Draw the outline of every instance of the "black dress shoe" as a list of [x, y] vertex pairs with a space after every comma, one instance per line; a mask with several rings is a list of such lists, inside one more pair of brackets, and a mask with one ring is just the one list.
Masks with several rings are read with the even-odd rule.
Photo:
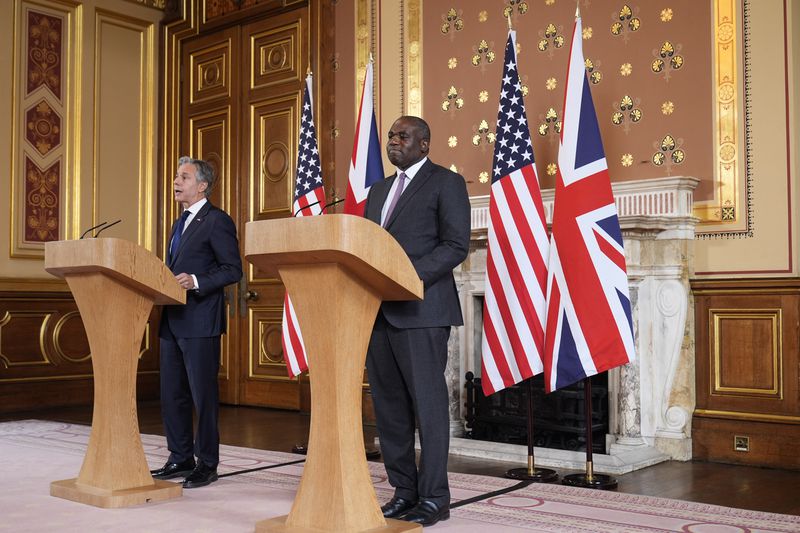
[[404, 514], [415, 506], [417, 502], [408, 500], [395, 496], [388, 502], [381, 507], [384, 518], [397, 518]]
[[418, 504], [401, 517], [403, 521], [418, 523], [424, 526], [428, 526], [436, 524], [437, 522], [449, 519], [450, 515], [449, 505], [440, 507], [430, 500], [421, 500]]
[[156, 479], [166, 480], [178, 477], [183, 477], [191, 473], [195, 467], [195, 462], [194, 458], [178, 463], [174, 463], [167, 461], [164, 466], [158, 469], [150, 471], [151, 475]]
[[216, 467], [211, 467], [200, 461], [195, 468], [186, 478], [183, 483], [183, 488], [196, 488], [205, 486], [217, 480], [218, 478]]

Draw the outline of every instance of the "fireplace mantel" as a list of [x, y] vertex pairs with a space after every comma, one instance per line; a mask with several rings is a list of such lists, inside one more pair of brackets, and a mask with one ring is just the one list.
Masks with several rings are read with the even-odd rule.
[[[624, 239], [630, 286], [637, 359], [634, 363], [609, 371], [609, 393], [610, 433], [607, 437], [607, 455], [595, 455], [595, 471], [611, 473], [622, 473], [670, 459], [687, 460], [691, 458], [691, 414], [695, 405], [694, 378], [693, 310], [689, 286], [696, 219], [692, 214], [693, 192], [699, 180], [691, 177], [669, 177], [612, 184]], [[527, 451], [525, 446], [470, 440], [464, 438], [464, 375], [469, 371], [480, 375], [481, 324], [480, 304], [485, 288], [486, 244], [489, 197], [472, 197], [472, 235], [469, 257], [455, 272], [466, 324], [451, 335], [447, 376], [451, 395], [451, 453], [525, 462]], [[583, 453], [536, 448], [537, 465], [582, 469], [585, 461]], [[546, 189], [543, 198], [548, 225], [551, 221], [554, 192]]]

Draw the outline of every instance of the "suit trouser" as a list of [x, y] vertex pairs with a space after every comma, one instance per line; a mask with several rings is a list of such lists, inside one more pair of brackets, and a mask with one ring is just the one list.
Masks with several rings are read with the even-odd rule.
[[[449, 446], [449, 410], [448, 395], [444, 372], [447, 362], [447, 344], [451, 327], [400, 329], [391, 326], [379, 311], [370, 341], [367, 362], [368, 375], [375, 411], [380, 445], [390, 484], [395, 488], [395, 496], [411, 500], [422, 499], [431, 500], [439, 506], [449, 505], [450, 497], [447, 475], [447, 465]], [[419, 469], [415, 460], [415, 418], [418, 422], [421, 447]]]
[[[160, 344], [161, 409], [168, 448], [171, 452], [169, 462], [182, 462], [196, 455], [199, 460], [211, 467], [216, 467], [219, 461], [219, 440], [218, 421], [219, 403], [218, 374], [220, 362], [220, 336], [193, 338], [178, 338], [173, 335], [169, 338], [161, 337]], [[197, 434], [192, 438], [192, 410], [193, 404], [197, 414]]]

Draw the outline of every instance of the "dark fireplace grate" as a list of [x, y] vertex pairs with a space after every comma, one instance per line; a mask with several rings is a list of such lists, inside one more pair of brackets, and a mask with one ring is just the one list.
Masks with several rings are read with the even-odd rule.
[[[517, 444], [527, 444], [527, 385], [523, 383], [507, 388], [488, 397], [484, 397], [479, 378], [468, 372], [466, 378], [467, 411], [466, 416], [467, 438], [497, 442]], [[582, 381], [549, 394], [545, 394], [543, 374], [532, 377], [534, 413], [534, 446], [570, 450], [586, 450], [586, 419], [584, 407], [584, 390]], [[592, 401], [592, 433], [593, 453], [605, 453], [605, 436], [608, 432], [608, 385], [607, 372], [591, 377]]]

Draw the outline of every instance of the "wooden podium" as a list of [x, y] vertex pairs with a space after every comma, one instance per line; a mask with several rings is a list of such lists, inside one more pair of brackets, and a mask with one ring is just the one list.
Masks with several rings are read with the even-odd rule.
[[77, 478], [51, 482], [50, 495], [104, 508], [123, 507], [182, 496], [182, 485], [153, 479], [149, 472], [139, 432], [136, 402], [136, 373], [142, 339], [153, 304], [184, 304], [186, 295], [168, 268], [151, 252], [129, 241], [113, 238], [48, 242], [45, 246], [45, 270], [54, 275], [65, 278], [74, 296], [84, 324], [90, 346], [94, 376], [94, 407], [91, 434], [81, 470]]
[[256, 531], [300, 532], [305, 531], [361, 532], [366, 531], [409, 531], [422, 530], [418, 524], [383, 518], [366, 462], [362, 427], [361, 394], [366, 352], [377, 312], [382, 300], [419, 300], [423, 294], [422, 283], [406, 254], [393, 237], [378, 225], [363, 218], [350, 215], [324, 215], [319, 216], [248, 222], [245, 231], [245, 258], [266, 273], [280, 276], [291, 297], [307, 352], [311, 390], [311, 424], [307, 457], [302, 478], [290, 514], [256, 523]]

